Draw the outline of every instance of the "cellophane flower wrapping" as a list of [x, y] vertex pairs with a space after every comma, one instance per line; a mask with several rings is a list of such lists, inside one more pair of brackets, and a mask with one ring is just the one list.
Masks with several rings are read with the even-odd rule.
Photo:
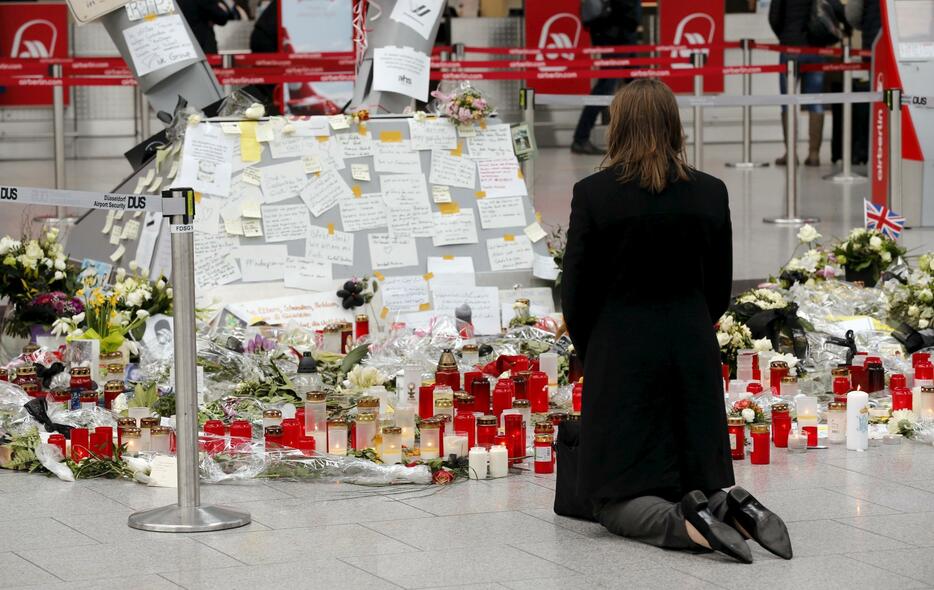
[[453, 121], [460, 125], [469, 125], [482, 121], [494, 113], [494, 108], [485, 95], [468, 81], [452, 83], [442, 82], [437, 89], [430, 94], [433, 98], [429, 105], [429, 110], [437, 115], [449, 117]]

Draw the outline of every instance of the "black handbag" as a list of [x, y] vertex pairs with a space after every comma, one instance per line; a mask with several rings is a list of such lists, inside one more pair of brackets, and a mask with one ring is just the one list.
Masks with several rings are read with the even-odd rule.
[[579, 464], [579, 443], [581, 426], [579, 421], [562, 423], [559, 429], [556, 445], [557, 467], [554, 511], [557, 515], [594, 521], [593, 511], [590, 502], [579, 497], [577, 490], [577, 479]]
[[822, 47], [830, 46], [840, 42], [844, 35], [841, 24], [836, 15], [833, 0], [813, 0], [809, 17], [807, 22], [806, 33], [808, 43], [813, 46]]

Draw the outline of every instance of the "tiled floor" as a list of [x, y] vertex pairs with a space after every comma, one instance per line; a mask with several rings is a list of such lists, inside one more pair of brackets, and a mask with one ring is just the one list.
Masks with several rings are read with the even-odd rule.
[[204, 501], [223, 503], [251, 512], [254, 523], [243, 529], [211, 534], [173, 535], [140, 532], [126, 527], [126, 517], [133, 511], [173, 502], [174, 490], [148, 488], [136, 483], [99, 480], [70, 484], [41, 476], [0, 471], [0, 588], [224, 588], [394, 588], [535, 589], [648, 588], [652, 589], [779, 588], [934, 588], [934, 563], [930, 558], [934, 540], [934, 447], [905, 441], [901, 446], [874, 446], [864, 453], [849, 452], [839, 446], [795, 456], [774, 448], [769, 467], [735, 462], [736, 479], [787, 520], [796, 556], [787, 563], [753, 545], [754, 565], [741, 565], [714, 554], [693, 555], [657, 549], [611, 535], [599, 525], [555, 516], [551, 509], [555, 478], [518, 472], [503, 480], [459, 483], [449, 487], [377, 489], [325, 483], [262, 482], [202, 487]]

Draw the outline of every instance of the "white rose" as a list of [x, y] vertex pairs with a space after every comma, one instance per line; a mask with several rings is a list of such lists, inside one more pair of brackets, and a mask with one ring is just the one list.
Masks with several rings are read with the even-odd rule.
[[173, 298], [173, 290], [170, 286], [166, 291], [166, 293], [169, 298]]
[[121, 267], [117, 269], [116, 276], [118, 281], [123, 281], [123, 280], [126, 276], [126, 270]]
[[136, 316], [141, 319], [145, 319], [149, 317], [149, 312], [145, 310], [141, 309], [136, 311]]
[[872, 236], [869, 241], [870, 248], [877, 251], [881, 249], [883, 243], [881, 238], [877, 236]]
[[918, 323], [919, 328], [922, 329], [928, 328], [930, 325], [930, 321], [926, 319], [920, 319]]
[[164, 280], [160, 278], [156, 284], [156, 287], [161, 290], [162, 289], [164, 288], [166, 284]]
[[886, 263], [890, 262], [892, 258], [890, 253], [887, 251], [883, 251], [881, 254], [881, 259]]
[[64, 259], [63, 258], [59, 258], [55, 261], [54, 265], [55, 269], [62, 271], [64, 271], [66, 267], [66, 263]]
[[138, 268], [138, 265], [136, 261], [134, 260], [130, 262], [128, 266], [129, 266], [130, 270], [135, 272]]
[[753, 340], [753, 349], [757, 352], [766, 352], [772, 350], [772, 344], [768, 338], [761, 338], [763, 339]]
[[744, 420], [748, 423], [752, 423], [755, 419], [755, 413], [753, 409], [749, 408], [744, 408], [741, 413]]
[[65, 276], [63, 272], [59, 270], [56, 270], [53, 279], [53, 281], [62, 280]]
[[729, 334], [724, 332], [717, 332], [717, 337], [718, 343], [721, 348], [725, 346], [729, 343], [731, 338]]
[[856, 238], [865, 234], [866, 233], [866, 229], [861, 227], [858, 227], [853, 229], [850, 233], [850, 237], [851, 239]]
[[914, 317], [919, 315], [920, 311], [918, 306], [916, 305], [910, 305], [907, 312], [910, 317]]
[[810, 243], [821, 237], [822, 237], [814, 227], [809, 224], [805, 224], [799, 231], [797, 235], [798, 239], [803, 243]]
[[121, 393], [112, 400], [111, 407], [112, 411], [119, 414], [128, 409], [128, 405], [126, 395], [123, 393]]

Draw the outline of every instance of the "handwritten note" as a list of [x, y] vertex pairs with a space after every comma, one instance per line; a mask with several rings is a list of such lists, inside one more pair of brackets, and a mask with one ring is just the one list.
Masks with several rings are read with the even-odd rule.
[[349, 266], [353, 264], [354, 258], [354, 236], [350, 233], [339, 231], [331, 232], [326, 228], [311, 225], [306, 236], [306, 246], [305, 257], [315, 261]]
[[488, 198], [494, 198], [512, 196], [527, 196], [527, 187], [520, 173], [519, 164], [516, 158], [513, 156], [505, 159], [486, 159], [477, 161], [481, 189], [485, 192]]
[[419, 100], [426, 101], [428, 97], [430, 66], [430, 60], [428, 55], [411, 47], [384, 46], [376, 48], [373, 52], [373, 73], [372, 90], [393, 92], [406, 95]]
[[177, 63], [197, 59], [197, 54], [180, 15], [176, 14], [158, 17], [124, 29], [123, 34], [134, 67], [138, 76], [142, 76]]
[[330, 136], [330, 128], [328, 122], [328, 118], [324, 116], [312, 116], [306, 119], [297, 119], [289, 121], [295, 129], [295, 136], [307, 137]]
[[465, 304], [470, 307], [472, 315], [472, 322], [476, 335], [490, 335], [500, 333], [500, 315], [499, 292], [496, 287], [479, 287], [467, 288], [449, 285], [432, 285], [431, 289], [435, 312], [446, 314], [453, 317], [455, 309]]
[[430, 302], [428, 282], [421, 276], [406, 276], [386, 277], [379, 285], [379, 292], [382, 296], [383, 306], [394, 312], [418, 311], [421, 305]]
[[306, 205], [266, 205], [262, 207], [263, 225], [266, 242], [279, 242], [304, 239], [306, 235], [309, 224], [308, 210]]
[[239, 259], [243, 282], [281, 281], [284, 277], [284, 266], [288, 248], [284, 245], [253, 245], [251, 246], [240, 246], [234, 249], [233, 256]]
[[290, 256], [286, 258], [284, 279], [285, 287], [313, 291], [325, 291], [333, 288], [332, 264], [304, 257], [296, 257]]
[[351, 175], [354, 180], [358, 180], [364, 182], [371, 182], [371, 177], [369, 167], [366, 163], [355, 163], [351, 165]]
[[452, 199], [450, 187], [442, 185], [432, 185], [432, 200], [436, 203], [450, 203]]
[[367, 235], [372, 268], [379, 270], [415, 266], [419, 264], [415, 237], [372, 233]]
[[370, 133], [361, 134], [354, 132], [337, 134], [335, 137], [341, 145], [344, 158], [359, 158], [372, 156], [374, 152], [372, 137]]
[[231, 172], [231, 163], [234, 148], [237, 138], [224, 134], [216, 125], [204, 123], [187, 128], [184, 143], [182, 164], [175, 186], [188, 186], [199, 192], [226, 197], [230, 192]]
[[552, 281], [556, 280], [560, 271], [551, 255], [541, 255], [535, 252], [534, 256], [533, 267], [533, 276], [543, 279]]
[[339, 301], [332, 292], [316, 294], [308, 294], [238, 303], [229, 305], [228, 309], [243, 320], [251, 323], [260, 320], [272, 325], [285, 325], [293, 323], [307, 329], [316, 330], [337, 322], [353, 322], [353, 313], [342, 308]]
[[449, 120], [437, 118], [420, 121], [411, 118], [408, 122], [412, 146], [416, 150], [452, 150], [457, 148], [457, 136], [455, 126]]
[[488, 198], [477, 200], [477, 206], [480, 217], [480, 222], [483, 229], [491, 229], [517, 227], [525, 227], [527, 223], [524, 205], [523, 197], [507, 197], [505, 198]]
[[374, 147], [374, 171], [379, 172], [401, 174], [422, 174], [421, 161], [419, 153], [413, 150], [411, 142], [407, 140], [395, 142], [375, 142]]
[[273, 203], [298, 196], [308, 182], [301, 160], [296, 160], [261, 168], [262, 178], [261, 186], [266, 203]]
[[427, 260], [427, 270], [434, 275], [431, 281], [433, 285], [455, 285], [465, 287], [475, 287], [475, 273], [472, 257], [457, 257], [451, 256], [437, 257], [429, 256]]
[[303, 138], [305, 142], [304, 149], [305, 155], [314, 155], [318, 157], [321, 162], [322, 168], [329, 168], [337, 170], [343, 170], [346, 166], [342, 144], [333, 137], [329, 138], [322, 138]]
[[342, 200], [354, 198], [353, 192], [337, 171], [331, 168], [320, 173], [320, 175], [313, 178], [301, 192], [300, 196], [315, 217], [319, 217]]
[[530, 240], [525, 235], [517, 235], [511, 239], [499, 238], [487, 239], [487, 250], [491, 271], [510, 270], [520, 270], [532, 268], [534, 254]]
[[454, 214], [434, 213], [434, 234], [432, 238], [434, 247], [462, 244], [472, 244], [478, 242], [477, 231], [474, 213], [472, 209], [464, 209]]
[[197, 214], [194, 219], [194, 230], [198, 232], [212, 234], [217, 234], [219, 230], [219, 213], [225, 202], [219, 199], [210, 199], [204, 196], [196, 208]]
[[274, 159], [298, 158], [303, 155], [305, 142], [302, 137], [295, 135], [284, 135], [280, 133], [273, 141], [269, 142], [271, 156]]
[[415, 237], [429, 237], [433, 235], [432, 212], [424, 176], [411, 174], [380, 175], [380, 182], [383, 199], [388, 208], [389, 216], [389, 231], [395, 235], [411, 235]]
[[448, 152], [435, 150], [431, 155], [431, 164], [429, 182], [433, 184], [446, 185], [470, 189], [475, 187], [476, 166], [473, 160], [463, 157], [452, 156]]
[[388, 212], [382, 196], [379, 192], [378, 193], [364, 194], [359, 198], [346, 199], [339, 202], [341, 222], [343, 229], [348, 232], [352, 232], [387, 227]]
[[476, 134], [467, 138], [467, 144], [470, 156], [475, 159], [506, 159], [515, 158], [509, 124], [497, 124], [489, 125], [484, 129], [478, 129]]
[[[229, 255], [236, 242], [236, 238], [230, 238], [225, 235], [217, 235], [197, 234], [194, 241], [195, 279], [197, 289], [204, 289], [219, 285], [228, 284], [242, 278], [239, 268]], [[160, 237], [160, 243], [168, 236]]]

